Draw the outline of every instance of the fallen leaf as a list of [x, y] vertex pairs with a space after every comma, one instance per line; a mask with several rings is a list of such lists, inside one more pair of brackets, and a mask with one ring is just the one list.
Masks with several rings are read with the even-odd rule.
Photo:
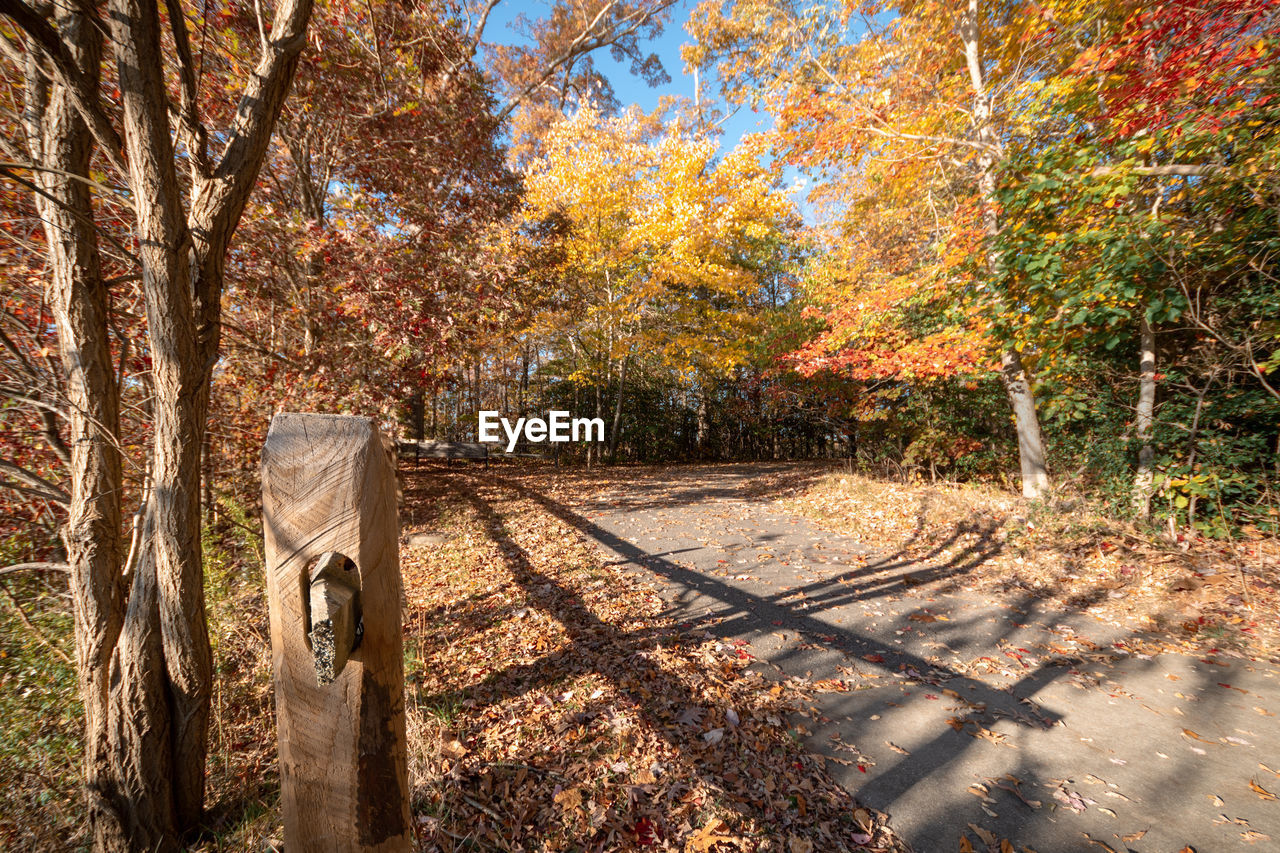
[[793, 834], [789, 839], [788, 844], [788, 849], [789, 853], [812, 853], [814, 848], [812, 841]]
[[1257, 783], [1256, 780], [1251, 780], [1249, 786], [1263, 801], [1274, 801], [1280, 798]]
[[989, 831], [970, 822], [968, 825], [969, 830], [979, 837], [982, 842], [990, 847], [996, 844], [997, 839], [995, 835]]
[[458, 739], [450, 739], [441, 746], [440, 752], [444, 757], [452, 759], [459, 759], [466, 755], [468, 751], [466, 747]]
[[686, 841], [685, 853], [708, 853], [716, 844], [735, 841], [738, 839], [728, 833], [728, 826], [723, 820], [712, 818], [696, 833]]
[[575, 809], [581, 805], [583, 797], [581, 787], [573, 787], [561, 791], [553, 796], [553, 801], [564, 810], [569, 811]]

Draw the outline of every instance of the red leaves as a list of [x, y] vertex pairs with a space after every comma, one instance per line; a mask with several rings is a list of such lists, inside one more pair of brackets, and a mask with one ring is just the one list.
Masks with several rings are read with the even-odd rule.
[[1167, 128], [1181, 133], [1180, 123], [1212, 131], [1243, 112], [1246, 103], [1257, 102], [1268, 69], [1280, 55], [1280, 27], [1271, 0], [1171, 0], [1136, 12], [1109, 41], [1081, 55], [1073, 68], [1074, 73], [1105, 81], [1102, 91], [1115, 138], [1127, 138], [1141, 129]]

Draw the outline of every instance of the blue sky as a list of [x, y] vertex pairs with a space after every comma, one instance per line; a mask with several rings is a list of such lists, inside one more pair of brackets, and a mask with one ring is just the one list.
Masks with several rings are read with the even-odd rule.
[[[663, 95], [676, 95], [692, 98], [694, 93], [694, 75], [686, 73], [680, 54], [681, 45], [690, 42], [691, 38], [684, 28], [696, 0], [683, 0], [669, 9], [669, 19], [660, 38], [644, 45], [645, 52], [657, 53], [671, 78], [671, 83], [654, 88], [630, 74], [627, 63], [617, 63], [605, 48], [592, 55], [596, 65], [609, 79], [622, 105], [636, 104], [646, 110], [653, 110]], [[511, 29], [512, 22], [521, 11], [533, 18], [549, 10], [549, 3], [544, 0], [517, 2], [508, 0], [496, 6], [487, 26], [486, 39], [501, 43], [518, 43], [522, 38]], [[770, 129], [773, 117], [744, 107], [723, 122], [722, 149], [731, 149], [744, 134]], [[718, 82], [703, 78], [701, 87], [703, 102], [719, 100]], [[784, 182], [790, 186], [803, 186], [803, 180], [797, 171], [789, 168], [784, 171]], [[812, 213], [804, 202], [804, 192], [796, 192], [796, 201], [807, 219], [812, 219]]]

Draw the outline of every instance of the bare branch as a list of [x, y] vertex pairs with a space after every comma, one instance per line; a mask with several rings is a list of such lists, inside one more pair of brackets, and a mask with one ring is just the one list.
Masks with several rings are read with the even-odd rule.
[[565, 64], [600, 48], [609, 46], [634, 33], [642, 26], [674, 4], [675, 0], [664, 0], [650, 7], [638, 9], [602, 32], [593, 34], [596, 28], [610, 11], [617, 5], [617, 0], [604, 5], [590, 22], [561, 53], [544, 68], [537, 78], [526, 85], [520, 91], [508, 98], [496, 115], [497, 120], [502, 121], [531, 94], [553, 77]]
[[[21, 491], [34, 491], [46, 498], [65, 505], [70, 502], [70, 495], [59, 486], [16, 464], [5, 460], [0, 460], [0, 472], [5, 472], [19, 481], [26, 484], [28, 488]], [[10, 488], [16, 487], [10, 484]]]
[[0, 14], [7, 16], [40, 47], [52, 64], [53, 76], [71, 95], [77, 110], [97, 141], [100, 149], [114, 168], [123, 176], [127, 172], [121, 152], [124, 146], [120, 135], [111, 124], [101, 107], [97, 87], [83, 74], [69, 50], [57, 32], [40, 14], [20, 0], [0, 0]]
[[180, 81], [180, 94], [179, 117], [183, 129], [188, 137], [188, 146], [193, 159], [193, 166], [201, 176], [208, 176], [210, 169], [207, 147], [207, 131], [199, 117], [196, 72], [191, 52], [186, 19], [179, 0], [165, 0], [166, 7], [174, 40]]
[[1215, 164], [1170, 164], [1155, 166], [1118, 166], [1112, 165], [1095, 167], [1089, 174], [1094, 177], [1104, 177], [1117, 174], [1131, 174], [1146, 177], [1162, 177], [1169, 176], [1192, 177], [1201, 177], [1222, 172], [1225, 167]]
[[61, 572], [66, 573], [70, 571], [70, 567], [67, 563], [44, 562], [24, 562], [0, 568], [0, 576], [25, 571], [34, 571]]

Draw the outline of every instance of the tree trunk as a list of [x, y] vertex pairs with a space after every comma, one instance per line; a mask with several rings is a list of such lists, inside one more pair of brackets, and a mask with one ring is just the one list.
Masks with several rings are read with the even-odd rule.
[[[1195, 466], [1198, 453], [1198, 433], [1203, 412], [1205, 399], [1216, 377], [1216, 370], [1212, 370], [1206, 377], [1205, 385], [1199, 389], [1195, 390], [1196, 402], [1191, 425], [1188, 432], [1187, 477], [1189, 478], [1195, 474]], [[1187, 510], [1187, 528], [1189, 532], [1193, 530], [1197, 510], [1198, 496], [1193, 493], [1189, 495]]]
[[[36, 63], [37, 50], [28, 46], [24, 122], [32, 162], [60, 172], [38, 172], [34, 178], [44, 194], [33, 194], [44, 229], [51, 273], [50, 298], [68, 398], [70, 502], [63, 537], [69, 565], [79, 692], [84, 710], [84, 768], [90, 825], [103, 828], [118, 823], [118, 804], [112, 801], [107, 733], [110, 662], [124, 619], [124, 577], [122, 573], [121, 511], [122, 467], [118, 446], [119, 398], [108, 338], [109, 295], [103, 279], [89, 183], [89, 178], [93, 139], [64, 86], [51, 86]], [[102, 33], [75, 7], [58, 7], [55, 21], [79, 69], [96, 86], [100, 76]]]
[[1136, 437], [1140, 444], [1137, 469], [1133, 486], [1132, 501], [1135, 514], [1144, 521], [1150, 518], [1150, 503], [1152, 490], [1154, 450], [1151, 443], [1156, 386], [1155, 335], [1144, 309], [1140, 319], [1140, 379], [1136, 419]]
[[629, 360], [629, 356], [623, 359], [620, 368], [618, 387], [612, 421], [609, 448], [609, 464], [613, 465], [616, 461], [617, 446], [620, 434], [620, 421], [625, 382], [627, 376]]
[[[602, 418], [602, 390], [598, 380], [594, 385], [594, 418]], [[588, 444], [588, 453], [587, 455], [588, 467], [591, 467], [593, 456], [596, 465], [601, 464], [601, 450], [598, 442], [592, 442]]]
[[[133, 846], [167, 849], [201, 819], [213, 666], [205, 613], [200, 528], [200, 454], [207, 413], [208, 377], [218, 346], [216, 318], [221, 296], [221, 262], [203, 270], [183, 206], [174, 160], [163, 70], [149, 50], [160, 48], [160, 18], [154, 0], [111, 0], [109, 16], [120, 75], [130, 182], [134, 197], [151, 201], [135, 208], [156, 402], [152, 453], [151, 558], [136, 577], [117, 663], [118, 737], [113, 749], [116, 773], [136, 818], [146, 814], [152, 820], [134, 826]], [[158, 613], [163, 666], [155, 669], [153, 620]], [[151, 777], [167, 752], [169, 777]]]
[[1037, 500], [1050, 488], [1041, 434], [1036, 409], [1036, 401], [1019, 354], [1011, 348], [1001, 355], [1001, 377], [1013, 409], [1018, 443], [1023, 496]]
[[[26, 34], [24, 127], [33, 162], [57, 171], [37, 171], [34, 199], [46, 229], [50, 266], [50, 294], [69, 396], [71, 497], [65, 535], [71, 578], [79, 686], [84, 705], [87, 817], [98, 850], [177, 850], [183, 832], [197, 824], [202, 812], [212, 664], [205, 621], [200, 543], [200, 477], [211, 372], [217, 356], [225, 252], [256, 179], [302, 48], [312, 0], [281, 0], [258, 64], [246, 79], [241, 105], [224, 134], [221, 159], [212, 163], [200, 121], [185, 17], [175, 1], [167, 18], [175, 54], [188, 60], [174, 71], [183, 103], [172, 112], [179, 117], [184, 153], [176, 157], [157, 0], [110, 0], [107, 12], [118, 75], [119, 108], [102, 102], [103, 19], [95, 2], [50, 7], [46, 16], [21, 3], [6, 3], [7, 25]], [[153, 371], [146, 381], [154, 391], [153, 482], [129, 591], [121, 545], [122, 466], [118, 448], [119, 384], [113, 370], [108, 333], [109, 294], [101, 276], [89, 160], [95, 145], [128, 186], [134, 210]], [[189, 213], [177, 174], [178, 163], [191, 170]], [[115, 115], [123, 116], [123, 134], [111, 124]]]
[[[960, 29], [974, 100], [972, 116], [978, 142], [982, 146], [978, 158], [979, 190], [983, 203], [984, 228], [989, 243], [998, 237], [1001, 229], [996, 198], [996, 169], [1003, 154], [1002, 143], [995, 132], [992, 99], [986, 84], [981, 39], [981, 20], [978, 0], [969, 0], [961, 19]], [[1049, 487], [1048, 471], [1035, 398], [1019, 352], [1010, 346], [1001, 356], [1001, 376], [1013, 410], [1018, 441], [1023, 496], [1034, 499], [1042, 497]], [[987, 259], [988, 274], [995, 275], [998, 269], [998, 256], [989, 249]]]
[[705, 458], [710, 428], [708, 410], [705, 392], [700, 392], [698, 399], [698, 404], [696, 412], [695, 439], [695, 445], [696, 453], [699, 458]]

